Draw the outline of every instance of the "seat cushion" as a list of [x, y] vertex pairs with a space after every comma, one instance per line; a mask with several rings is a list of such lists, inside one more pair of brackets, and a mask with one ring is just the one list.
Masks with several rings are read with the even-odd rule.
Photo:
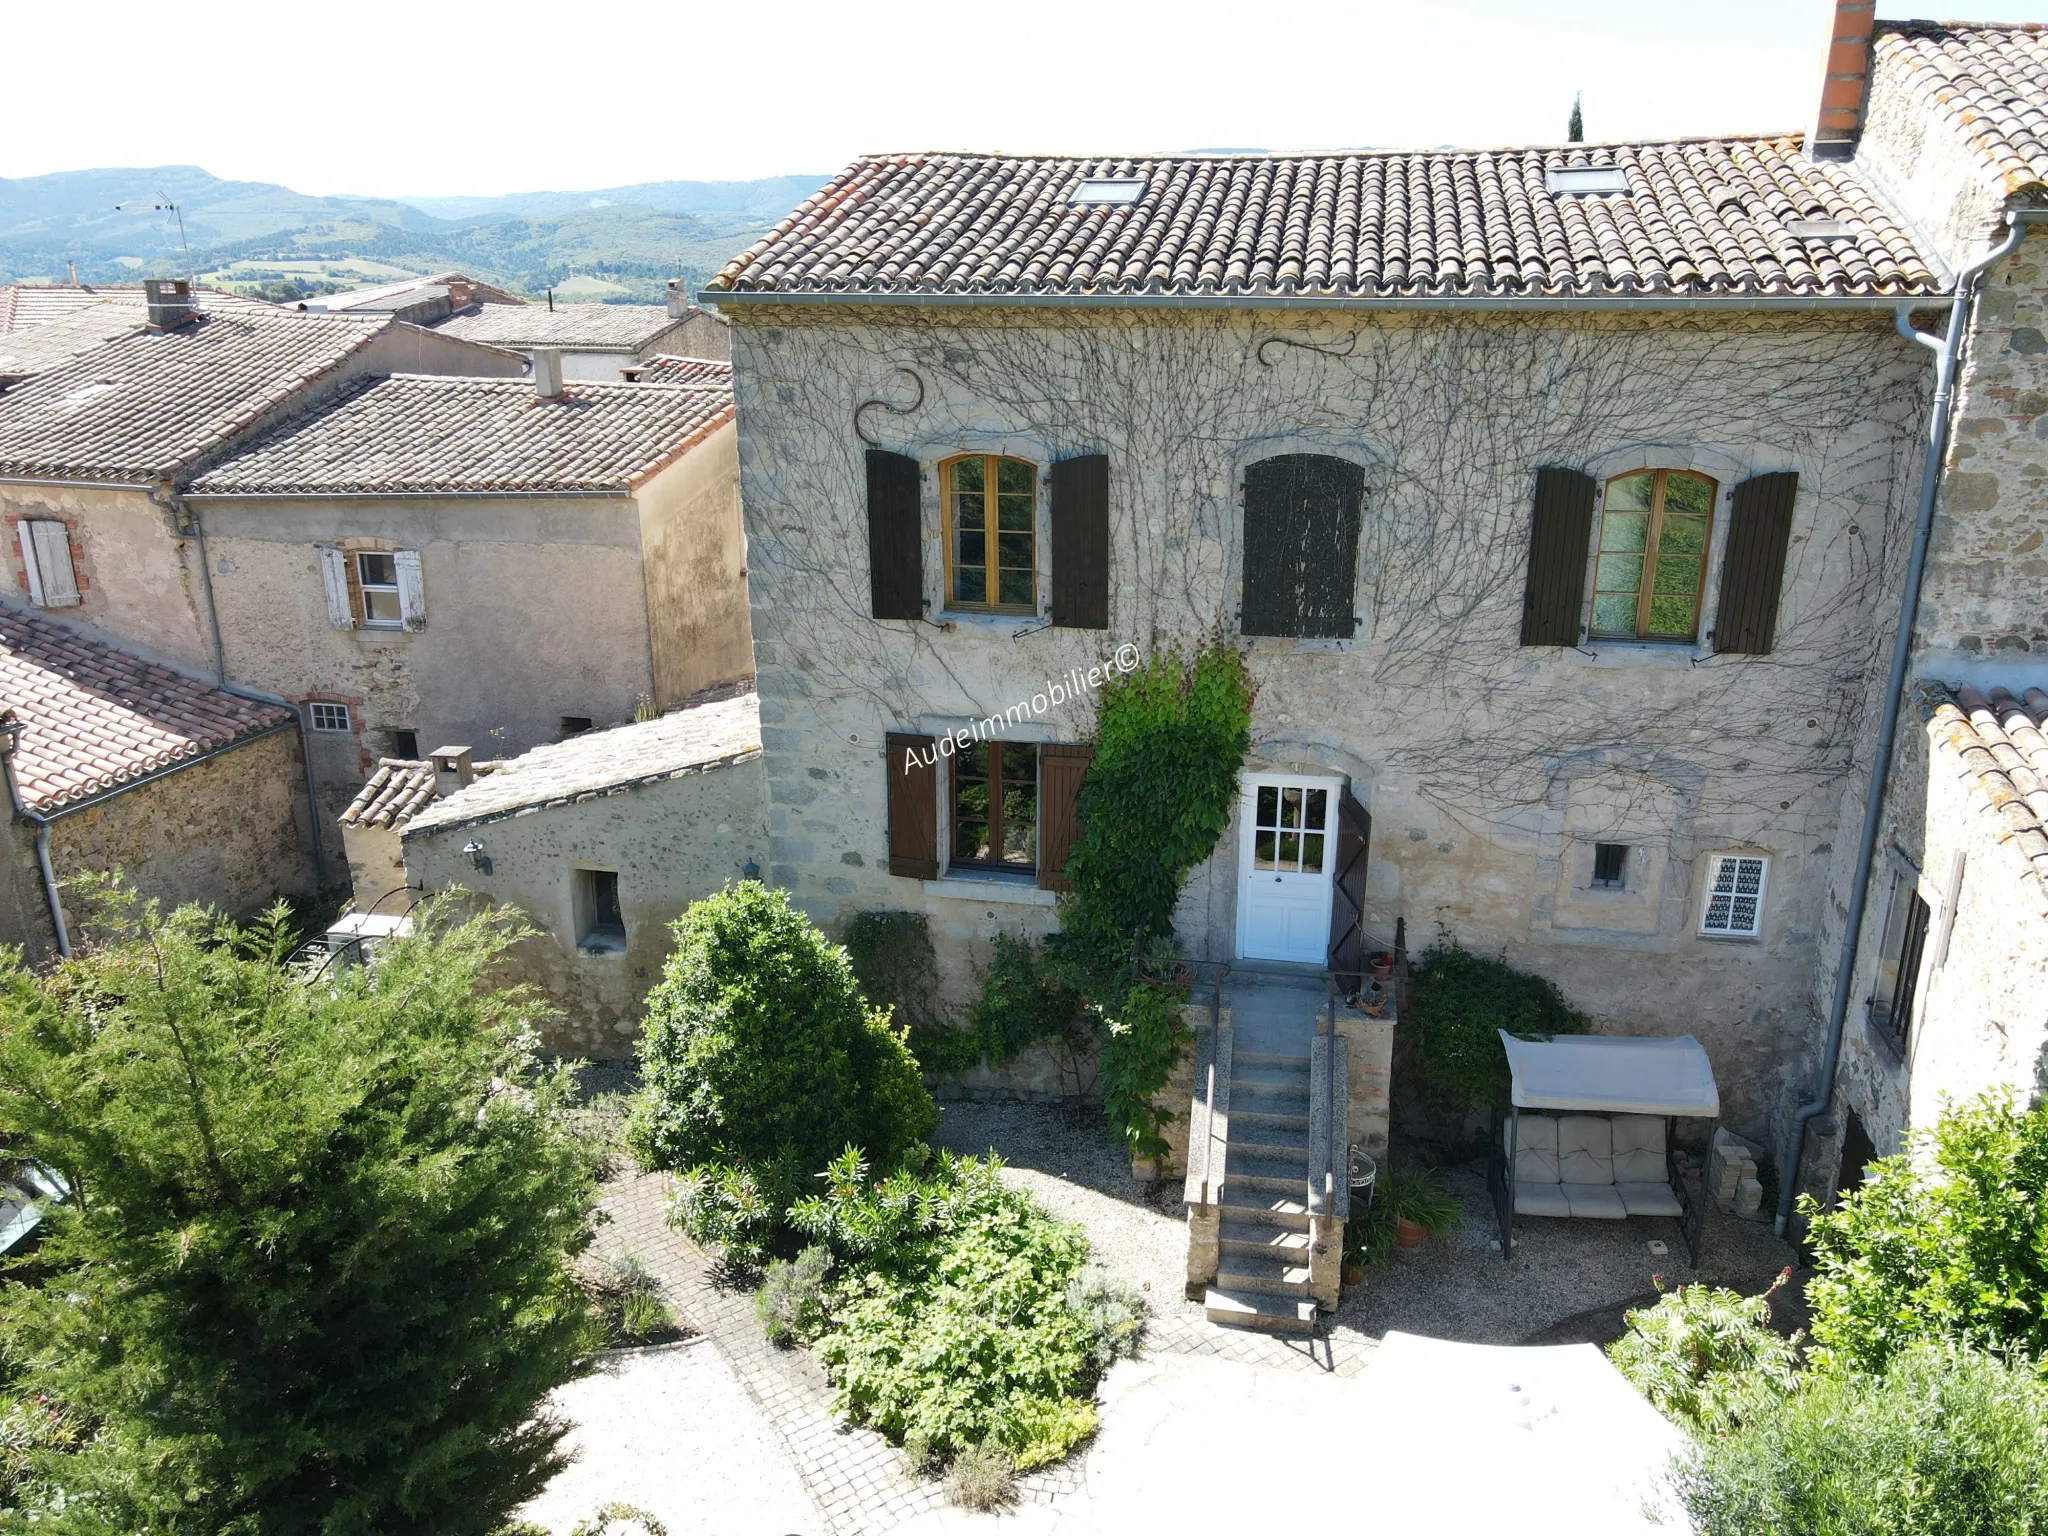
[[1630, 1216], [1661, 1216], [1678, 1217], [1683, 1215], [1683, 1205], [1670, 1185], [1660, 1180], [1617, 1182], [1614, 1188]]
[[1559, 1153], [1560, 1179], [1564, 1184], [1591, 1186], [1611, 1185], [1614, 1179], [1611, 1134], [1608, 1120], [1602, 1116], [1568, 1115], [1559, 1118]]
[[1616, 1115], [1612, 1121], [1613, 1163], [1615, 1182], [1664, 1182], [1668, 1176], [1666, 1157], [1666, 1122], [1663, 1117], [1646, 1115]]
[[1567, 1199], [1570, 1215], [1575, 1218], [1623, 1219], [1628, 1213], [1620, 1195], [1611, 1185], [1599, 1186], [1566, 1183], [1560, 1186]]
[[1537, 1113], [1527, 1113], [1503, 1123], [1502, 1138], [1504, 1152], [1511, 1137], [1516, 1150], [1538, 1150], [1556, 1153], [1558, 1145], [1558, 1120], [1553, 1116]]
[[1526, 1183], [1517, 1181], [1514, 1208], [1517, 1215], [1564, 1218], [1573, 1215], [1564, 1189], [1556, 1183]]
[[1515, 1177], [1518, 1185], [1528, 1183], [1556, 1185], [1561, 1179], [1557, 1154], [1551, 1150], [1518, 1148], [1515, 1157]]

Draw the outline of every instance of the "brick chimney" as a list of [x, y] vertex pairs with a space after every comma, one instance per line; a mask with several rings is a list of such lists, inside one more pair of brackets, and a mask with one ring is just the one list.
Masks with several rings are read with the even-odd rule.
[[475, 776], [471, 746], [443, 746], [431, 754], [430, 760], [434, 774], [434, 791], [436, 798], [443, 798], [474, 782]]
[[1831, 0], [1825, 60], [1818, 111], [1806, 145], [1807, 156], [1815, 160], [1845, 160], [1852, 157], [1862, 127], [1867, 100], [1874, 24], [1874, 0]]
[[536, 348], [531, 355], [532, 377], [537, 398], [544, 401], [554, 401], [562, 398], [564, 391], [561, 362], [559, 350], [551, 348]]
[[152, 332], [161, 333], [176, 329], [192, 321], [196, 316], [189, 281], [181, 279], [146, 279], [144, 283], [147, 328]]

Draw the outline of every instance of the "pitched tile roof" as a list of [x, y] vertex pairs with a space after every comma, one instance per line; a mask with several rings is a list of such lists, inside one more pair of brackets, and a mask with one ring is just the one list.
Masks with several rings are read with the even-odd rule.
[[142, 659], [80, 631], [12, 607], [0, 606], [0, 700], [17, 713], [24, 726], [13, 767], [24, 802], [33, 810], [49, 815], [168, 765], [294, 722], [292, 710], [241, 698], [167, 666]]
[[[1295, 298], [1606, 296], [1644, 293], [1817, 296], [1916, 294], [1941, 288], [1930, 263], [1846, 166], [1808, 161], [1795, 138], [1748, 138], [1539, 149], [1082, 159], [944, 153], [864, 157], [717, 274], [708, 291], [773, 294]], [[1546, 171], [1599, 166], [1621, 168], [1630, 191], [1608, 196], [1547, 191]], [[1131, 205], [1074, 206], [1068, 199], [1081, 181], [1142, 180], [1144, 194]], [[1789, 226], [1810, 217], [1842, 221], [1850, 239], [1804, 238]]]
[[[20, 284], [0, 287], [0, 333], [35, 326], [97, 303], [116, 303], [141, 308], [145, 303], [144, 290], [138, 285], [52, 285]], [[206, 288], [195, 288], [192, 295], [197, 306], [206, 310], [242, 310], [275, 311], [280, 307], [252, 297]]]
[[2010, 844], [2044, 886], [2048, 888], [2048, 692], [2030, 686], [2019, 696], [2004, 688], [1993, 688], [1988, 696], [1968, 684], [1952, 688], [1936, 683], [1922, 683], [1918, 689], [1930, 739], [1958, 755], [1965, 778], [1986, 801], [1999, 826], [1998, 840]]
[[1980, 158], [1996, 184], [2007, 196], [2048, 181], [2048, 28], [2039, 25], [1879, 21], [1875, 28], [1872, 71], [1887, 70], [1913, 94], [1916, 106], [1961, 136]]
[[529, 811], [628, 791], [663, 781], [721, 769], [759, 756], [761, 750], [757, 697], [751, 689], [734, 697], [682, 708], [653, 720], [584, 733], [562, 742], [546, 745], [499, 764], [495, 772], [439, 800], [412, 817], [404, 836], [466, 827]]
[[639, 366], [625, 370], [628, 378], [636, 382], [723, 387], [730, 389], [732, 377], [731, 361], [685, 357], [668, 354], [658, 354]]
[[106, 344], [0, 395], [0, 474], [141, 483], [183, 469], [339, 365], [391, 323], [387, 319], [305, 315], [275, 309], [203, 315], [195, 322], [162, 334], [138, 333]]
[[732, 389], [572, 381], [560, 400], [540, 400], [531, 381], [400, 374], [364, 382], [331, 406], [282, 425], [194, 479], [192, 495], [403, 494], [630, 490], [632, 483], [708, 436], [733, 416]]
[[101, 301], [11, 332], [0, 332], [0, 382], [18, 381], [49, 370], [114, 339], [140, 331], [145, 327], [145, 315], [139, 307]]
[[295, 306], [312, 312], [392, 311], [407, 308], [421, 301], [446, 296], [458, 309], [474, 303], [517, 305], [526, 303], [518, 295], [452, 270], [429, 276], [411, 277], [387, 284], [312, 297]]
[[472, 341], [509, 348], [552, 347], [561, 349], [635, 351], [682, 322], [662, 305], [617, 305], [590, 303], [559, 305], [554, 308], [524, 303], [515, 305], [487, 304], [437, 323], [435, 329]]
[[[339, 819], [344, 825], [387, 828], [402, 826], [408, 819], [434, 801], [436, 777], [432, 762], [384, 758]], [[480, 776], [494, 772], [501, 764], [496, 761], [474, 763], [474, 772]]]

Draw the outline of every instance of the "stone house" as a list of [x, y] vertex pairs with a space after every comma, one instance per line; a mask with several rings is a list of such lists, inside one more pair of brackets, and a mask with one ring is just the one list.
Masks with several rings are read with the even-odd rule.
[[[1953, 340], [1954, 421], [1934, 437], [1926, 556], [1917, 591], [1907, 590], [1899, 675], [1909, 681], [1887, 759], [1849, 783], [1842, 840], [1823, 915], [1823, 967], [1816, 996], [1841, 1064], [1834, 1076], [1826, 1044], [1803, 1110], [1812, 1116], [1804, 1183], [1853, 1182], [1869, 1158], [1901, 1150], [1906, 1133], [1937, 1118], [1943, 1103], [2003, 1087], [2025, 1101], [2048, 1087], [2047, 920], [2040, 877], [2048, 762], [2040, 748], [2042, 690], [2048, 687], [2048, 515], [2039, 490], [2048, 464], [2048, 228], [2048, 140], [2039, 129], [2038, 104], [2048, 93], [2048, 34], [2042, 27], [1871, 21], [1868, 5], [1837, 10], [1830, 148], [1909, 222], [1922, 246], [1950, 279], [1989, 258]], [[1874, 802], [1867, 878], [1859, 882], [1852, 829]], [[1940, 333], [1944, 317], [1919, 317], [1924, 329]]]
[[713, 315], [689, 305], [681, 283], [671, 282], [666, 306], [629, 304], [487, 304], [475, 306], [435, 323], [440, 331], [472, 341], [530, 354], [544, 348], [559, 352], [563, 377], [581, 380], [618, 380], [629, 370], [661, 354], [724, 359], [729, 354], [724, 325]]
[[447, 748], [420, 765], [397, 765], [379, 795], [393, 811], [355, 817], [364, 824], [380, 819], [397, 834], [409, 883], [422, 892], [459, 888], [524, 911], [538, 932], [516, 950], [516, 977], [537, 984], [563, 1011], [563, 1024], [544, 1041], [548, 1049], [602, 1059], [630, 1054], [645, 994], [659, 978], [670, 947], [669, 926], [689, 904], [760, 870], [764, 792], [756, 699], [750, 691], [689, 704], [665, 715], [544, 746], [475, 774], [466, 748]]
[[207, 528], [210, 584], [229, 665], [238, 676], [304, 703], [324, 810], [338, 816], [382, 759], [419, 760], [423, 744], [470, 741], [495, 758], [672, 705], [705, 688], [752, 675], [730, 387], [551, 381], [545, 367], [534, 381], [401, 375], [363, 380], [316, 410], [286, 422], [193, 479], [184, 497]]
[[301, 311], [320, 313], [376, 314], [427, 326], [485, 305], [522, 305], [527, 302], [522, 296], [459, 272], [452, 271], [308, 298], [294, 306]]
[[32, 962], [68, 952], [86, 935], [89, 915], [73, 882], [80, 875], [119, 872], [132, 892], [170, 907], [194, 901], [246, 918], [276, 900], [314, 890], [315, 868], [295, 710], [221, 687], [174, 663], [140, 654], [78, 624], [0, 600], [0, 754], [12, 806], [0, 891], [0, 943], [22, 948]]

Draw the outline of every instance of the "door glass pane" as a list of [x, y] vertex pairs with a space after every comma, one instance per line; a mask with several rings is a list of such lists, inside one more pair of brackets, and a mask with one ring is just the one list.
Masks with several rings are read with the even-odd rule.
[[1302, 839], [1302, 873], [1318, 874], [1322, 872], [1325, 837], [1319, 834], [1305, 834]]
[[1255, 824], [1262, 827], [1271, 827], [1278, 824], [1278, 815], [1277, 811], [1279, 790], [1274, 786], [1260, 786], [1257, 791]]
[[1028, 535], [1032, 527], [1032, 498], [1024, 496], [999, 495], [998, 500], [998, 525], [1001, 530], [1022, 532]]
[[1281, 790], [1281, 815], [1279, 824], [1283, 827], [1291, 828], [1300, 827], [1302, 791], [1299, 787], [1289, 786]]
[[1255, 832], [1254, 862], [1256, 869], [1269, 870], [1274, 869], [1276, 860], [1275, 847], [1275, 834], [1269, 830]]
[[1304, 826], [1311, 828], [1322, 828], [1327, 826], [1327, 811], [1328, 791], [1321, 789], [1312, 789], [1307, 792]]
[[1293, 871], [1298, 869], [1300, 858], [1300, 835], [1292, 832], [1284, 832], [1279, 835], [1278, 866], [1281, 870]]

